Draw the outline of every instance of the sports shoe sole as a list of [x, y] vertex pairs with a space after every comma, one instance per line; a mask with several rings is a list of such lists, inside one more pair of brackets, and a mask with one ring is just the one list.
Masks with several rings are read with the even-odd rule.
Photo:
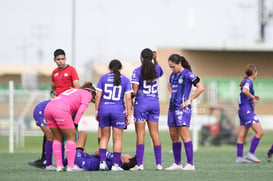
[[28, 162], [28, 165], [33, 167], [41, 169], [45, 169], [47, 167], [44, 165], [38, 165], [33, 162]]

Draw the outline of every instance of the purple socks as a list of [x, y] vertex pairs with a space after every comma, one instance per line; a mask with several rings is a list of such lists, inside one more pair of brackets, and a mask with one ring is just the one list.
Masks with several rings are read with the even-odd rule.
[[185, 150], [187, 158], [187, 163], [193, 165], [193, 146], [192, 141], [187, 141], [189, 142], [184, 143]]
[[100, 159], [100, 161], [106, 161], [106, 149], [99, 149]]
[[136, 145], [136, 153], [137, 165], [139, 166], [143, 164], [144, 150], [144, 144], [138, 144], [140, 145]]
[[181, 142], [174, 142], [172, 145], [173, 154], [175, 163], [179, 165], [180, 163], [181, 165], [181, 152], [182, 146]]
[[48, 139], [45, 144], [45, 148], [46, 162], [46, 166], [52, 165], [52, 146], [53, 142], [52, 141], [48, 141]]
[[250, 153], [254, 154], [257, 147], [259, 143], [260, 139], [255, 136], [254, 136], [252, 140], [251, 145], [249, 151]]
[[162, 162], [162, 152], [161, 154], [162, 150], [161, 152], [162, 148], [161, 150], [161, 145], [157, 146], [154, 146], [154, 152], [156, 163], [156, 165], [160, 164], [161, 166]]
[[113, 155], [113, 164], [119, 164], [121, 156], [121, 152], [114, 152]]

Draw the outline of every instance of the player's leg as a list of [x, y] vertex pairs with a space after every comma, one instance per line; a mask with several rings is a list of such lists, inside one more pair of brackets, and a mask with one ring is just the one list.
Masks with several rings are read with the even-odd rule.
[[84, 149], [85, 147], [86, 142], [87, 138], [87, 133], [84, 131], [79, 131], [78, 134], [78, 139], [76, 143], [76, 148], [80, 148]]
[[187, 165], [182, 169], [185, 170], [195, 170], [193, 160], [193, 146], [190, 136], [190, 131], [188, 126], [183, 126], [178, 128], [179, 129], [179, 133], [184, 143], [184, 146], [187, 159]]
[[239, 132], [237, 140], [237, 154], [236, 163], [248, 163], [249, 161], [243, 158], [244, 146], [244, 142], [246, 137], [249, 130], [249, 128], [242, 125], [239, 128]]
[[123, 170], [123, 169], [119, 167], [120, 157], [121, 159], [122, 144], [123, 130], [125, 129], [121, 128], [115, 128], [111, 129], [113, 130], [113, 162], [112, 171], [116, 171]]
[[162, 152], [161, 141], [159, 136], [158, 127], [158, 122], [152, 121], [147, 121], [150, 135], [152, 139], [154, 148], [154, 152], [156, 163], [156, 168], [157, 170], [161, 170], [163, 169], [162, 164]]
[[139, 122], [135, 122], [135, 130], [137, 138], [136, 143], [136, 152], [137, 162], [137, 166], [141, 167], [142, 165], [143, 167], [143, 162], [145, 146], [144, 147], [145, 133], [145, 121], [141, 121]]
[[67, 142], [66, 143], [66, 147], [67, 163], [67, 171], [77, 171], [79, 170], [74, 170], [75, 167], [74, 166], [75, 157], [76, 149], [76, 133], [75, 128], [68, 128], [64, 129], [61, 129], [62, 132], [66, 138]]
[[[45, 150], [47, 140], [46, 136], [44, 133], [42, 145], [42, 149], [41, 158], [35, 161], [27, 163], [30, 165], [38, 168], [45, 168], [46, 166], [46, 164], [44, 163], [46, 159], [46, 154], [45, 152], [46, 148]], [[36, 113], [38, 114], [34, 114], [34, 116], [33, 116], [37, 126], [39, 126], [41, 129], [41, 126], [46, 126], [46, 121], [45, 123], [44, 115], [40, 114]], [[36, 109], [35, 110], [36, 112]]]
[[108, 168], [106, 164], [106, 158], [107, 146], [110, 136], [110, 126], [105, 126], [107, 127], [102, 127], [101, 130], [101, 136], [99, 152], [100, 156], [100, 170], [108, 170]]
[[100, 144], [101, 136], [101, 129], [102, 128], [98, 127], [98, 135], [97, 133], [98, 141], [98, 146]]
[[53, 135], [53, 145], [52, 143], [53, 155], [54, 155], [57, 167], [56, 171], [63, 171], [64, 169], [63, 163], [62, 160], [62, 143], [63, 135], [60, 129], [58, 128], [50, 128], [51, 131]]
[[174, 126], [169, 126], [169, 129], [170, 137], [172, 141], [172, 150], [174, 159], [174, 163], [169, 167], [165, 168], [165, 170], [182, 170], [181, 155], [182, 144], [181, 143], [179, 134], [178, 127]]
[[53, 140], [53, 136], [51, 132], [49, 127], [47, 126], [40, 126], [41, 129], [46, 137], [45, 149], [46, 161], [46, 169], [49, 170], [54, 170], [56, 169], [55, 166], [52, 165], [52, 148]]
[[177, 117], [175, 113], [175, 110], [169, 110], [168, 113], [168, 123], [170, 136], [172, 143], [172, 150], [174, 159], [174, 163], [169, 167], [165, 168], [165, 170], [182, 170], [181, 155], [182, 143], [181, 145], [180, 137], [176, 121]]
[[257, 147], [258, 147], [260, 140], [262, 137], [264, 133], [263, 128], [262, 128], [260, 123], [258, 122], [259, 123], [254, 123], [251, 127], [255, 132], [256, 133], [254, 137], [252, 139], [250, 147], [249, 152], [246, 157], [248, 159], [254, 162], [258, 163], [261, 161], [254, 155]]

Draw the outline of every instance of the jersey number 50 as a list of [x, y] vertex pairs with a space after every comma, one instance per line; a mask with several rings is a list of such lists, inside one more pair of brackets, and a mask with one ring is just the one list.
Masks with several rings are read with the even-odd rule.
[[105, 84], [104, 90], [105, 94], [103, 97], [104, 99], [108, 100], [112, 100], [116, 101], [120, 100], [122, 88], [121, 85], [117, 86], [113, 86], [113, 84]]

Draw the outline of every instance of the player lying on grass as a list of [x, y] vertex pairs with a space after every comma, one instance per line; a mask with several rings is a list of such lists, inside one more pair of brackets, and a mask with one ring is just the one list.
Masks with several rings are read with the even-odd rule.
[[[79, 131], [79, 138], [76, 145], [76, 149], [75, 164], [77, 165], [85, 171], [98, 171], [100, 166], [100, 162], [99, 151], [98, 152], [97, 150], [95, 154], [90, 154], [86, 153], [84, 149], [86, 142], [87, 137], [87, 133], [83, 131]], [[136, 165], [136, 157], [131, 155], [127, 153], [128, 154], [121, 154], [119, 165], [123, 170], [128, 170]], [[109, 171], [111, 168], [113, 164], [113, 153], [109, 152], [107, 152], [106, 157], [106, 163]]]

